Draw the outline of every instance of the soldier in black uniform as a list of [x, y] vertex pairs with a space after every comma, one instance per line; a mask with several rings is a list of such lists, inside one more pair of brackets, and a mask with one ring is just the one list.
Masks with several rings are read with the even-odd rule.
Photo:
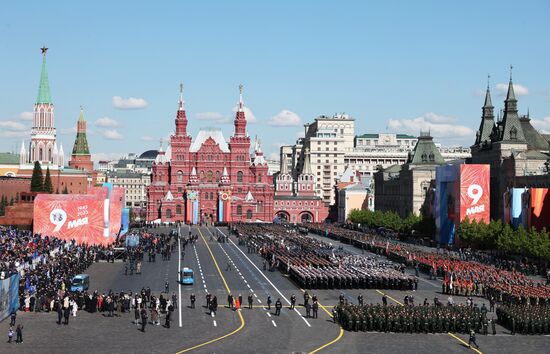
[[278, 298], [275, 304], [275, 314], [276, 316], [280, 316], [282, 305], [282, 304], [279, 298]]
[[251, 309], [253, 308], [253, 297], [252, 293], [249, 293], [248, 298], [248, 308]]
[[290, 298], [291, 303], [290, 308], [290, 309], [294, 309], [295, 308], [296, 298], [296, 297], [293, 293]]
[[195, 305], [196, 297], [194, 293], [193, 292], [190, 296], [191, 308], [194, 309], [195, 307]]

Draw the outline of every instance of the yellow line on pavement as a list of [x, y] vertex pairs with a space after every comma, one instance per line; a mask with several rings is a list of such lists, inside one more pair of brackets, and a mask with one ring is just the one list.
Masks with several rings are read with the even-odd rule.
[[327, 347], [333, 344], [342, 338], [344, 331], [342, 327], [340, 325], [340, 331], [338, 337], [337, 337], [333, 340], [314, 350], [309, 353], [310, 354], [312, 354], [318, 352]]
[[[233, 335], [238, 332], [244, 328], [245, 322], [243, 317], [241, 311], [237, 311], [241, 322], [240, 326], [235, 330], [222, 336], [194, 346], [180, 351], [175, 354], [178, 354], [188, 352], [207, 345], [221, 340]], [[198, 231], [209, 252], [217, 270], [221, 278], [228, 293], [232, 293], [224, 277], [214, 256], [212, 251], [199, 228], [197, 228]]]
[[377, 292], [382, 295], [386, 295], [386, 297], [387, 297], [398, 304], [402, 306], [404, 306], [404, 304], [390, 296], [391, 295], [386, 294], [383, 292], [377, 289], [376, 290]]
[[[479, 350], [477, 349], [472, 347], [467, 343], [463, 340], [451, 332], [447, 332], [448, 335], [457, 340], [471, 349], [479, 354], [484, 354]], [[392, 297], [386, 294], [387, 297], [398, 304], [402, 306], [404, 306], [404, 304], [398, 301]], [[385, 294], [381, 291], [379, 290], [375, 290], [379, 293], [383, 295]]]
[[[339, 326], [339, 333], [337, 337], [331, 341], [327, 343], [326, 343], [319, 347], [308, 353], [311, 354], [318, 352], [327, 347], [335, 343], [340, 340], [343, 337], [344, 331], [342, 327], [343, 326]], [[322, 310], [326, 312], [332, 319], [333, 317], [332, 313], [327, 310], [325, 306], [323, 306], [318, 300], [317, 302]], [[300, 291], [305, 292], [305, 290], [301, 288], [300, 287]], [[326, 306], [329, 307], [334, 307], [332, 306]]]
[[477, 349], [472, 347], [467, 343], [463, 340], [451, 332], [448, 332], [447, 334], [452, 337], [454, 338], [471, 349], [479, 354], [484, 354], [479, 350]]

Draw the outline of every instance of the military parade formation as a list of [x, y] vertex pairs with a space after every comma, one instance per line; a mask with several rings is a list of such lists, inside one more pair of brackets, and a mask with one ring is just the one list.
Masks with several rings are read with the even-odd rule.
[[482, 310], [477, 307], [459, 305], [455, 306], [429, 305], [418, 304], [418, 305], [401, 306], [373, 304], [360, 305], [340, 304], [336, 309], [336, 318], [343, 328], [349, 331], [366, 331], [408, 333], [445, 333], [449, 332], [466, 333], [472, 330], [478, 333], [486, 334], [490, 331], [495, 332], [495, 325]]
[[507, 304], [498, 307], [496, 312], [499, 324], [511, 331], [511, 334], [541, 334], [546, 335], [550, 334], [550, 306], [532, 306]]
[[418, 281], [415, 277], [405, 274], [404, 268], [400, 265], [385, 259], [353, 255], [342, 249], [335, 249], [331, 244], [308, 237], [300, 234], [297, 229], [276, 225], [262, 225], [240, 224], [235, 227], [234, 231], [238, 236], [241, 243], [246, 245], [249, 250], [257, 250], [260, 254], [269, 264], [269, 268], [277, 268], [289, 274], [291, 278], [301, 287], [307, 289], [335, 289], [358, 288], [409, 290], [415, 289]]

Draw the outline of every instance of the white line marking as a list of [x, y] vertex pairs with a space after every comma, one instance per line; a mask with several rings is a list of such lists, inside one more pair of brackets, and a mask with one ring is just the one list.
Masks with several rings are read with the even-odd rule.
[[[271, 317], [271, 315], [268, 311], [267, 313], [267, 316], [270, 317]], [[264, 309], [265, 309], [265, 308], [264, 307]]]
[[[228, 239], [230, 242], [250, 263], [266, 280], [279, 294], [290, 306], [290, 302], [281, 292], [265, 275], [250, 259], [228, 236]], [[294, 310], [302, 320], [306, 323], [308, 327], [311, 327], [311, 324], [300, 314], [296, 308]], [[215, 228], [220, 232], [225, 235], [219, 228]]]
[[[262, 303], [260, 299], [256, 300], [259, 302], [257, 303]], [[255, 295], [257, 294], [253, 294]], [[256, 297], [257, 297], [258, 296], [256, 296]]]
[[213, 324], [215, 328], [217, 325], [217, 323], [214, 319]]
[[272, 325], [273, 323], [274, 327], [278, 327], [277, 326], [274, 320], [272, 320]]

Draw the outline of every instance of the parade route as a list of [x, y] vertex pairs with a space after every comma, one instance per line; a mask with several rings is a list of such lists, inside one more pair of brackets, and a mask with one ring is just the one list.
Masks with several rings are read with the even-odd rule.
[[[17, 320], [25, 326], [24, 343], [15, 345], [0, 341], [0, 352], [29, 353], [63, 353], [81, 351], [88, 353], [272, 353], [432, 353], [436, 352], [475, 353], [466, 345], [468, 337], [457, 333], [427, 334], [412, 334], [344, 331], [338, 324], [333, 323], [331, 312], [342, 294], [349, 302], [355, 303], [359, 294], [363, 295], [365, 303], [380, 303], [382, 295], [386, 293], [393, 306], [401, 306], [404, 295], [414, 295], [417, 302], [436, 297], [444, 298], [432, 284], [438, 280], [420, 281], [417, 291], [370, 289], [325, 289], [307, 290], [318, 297], [320, 305], [319, 318], [306, 318], [301, 289], [285, 274], [278, 271], [263, 270], [263, 260], [257, 253], [252, 253], [232, 235], [227, 242], [218, 242], [217, 236], [229, 233], [225, 228], [182, 226], [177, 232], [184, 238], [191, 234], [197, 236], [196, 242], [183, 246], [180, 240], [169, 260], [144, 261], [141, 274], [125, 275], [123, 263], [95, 263], [87, 270], [90, 277], [90, 290], [97, 290], [101, 293], [125, 291], [141, 291], [142, 287], [149, 287], [156, 296], [165, 290], [165, 280], [170, 284], [168, 295], [177, 294], [178, 304], [172, 328], [147, 324], [145, 333], [141, 333], [133, 322], [133, 312], [118, 314], [111, 318], [102, 313], [78, 312], [76, 317], [71, 317], [68, 326], [56, 325], [56, 313], [19, 313]], [[512, 335], [498, 325], [497, 335], [477, 336], [481, 348], [477, 353], [545, 352], [548, 337]], [[195, 279], [193, 286], [178, 284], [178, 270], [187, 267], [194, 269]], [[205, 306], [205, 299], [207, 292], [218, 297], [218, 311], [213, 318]], [[239, 310], [228, 307], [227, 297], [231, 293], [236, 300], [241, 294], [243, 300]], [[280, 316], [276, 316], [274, 305], [279, 298], [283, 305]], [[293, 293], [298, 300], [295, 310], [289, 309], [290, 297]], [[189, 299], [191, 294], [196, 295], [196, 307], [192, 310]], [[2, 321], [0, 331], [6, 333], [10, 321]], [[153, 233], [169, 233], [169, 228], [152, 229]], [[253, 297], [252, 309], [248, 308], [248, 295]], [[353, 247], [333, 241], [336, 247]], [[270, 310], [267, 303], [268, 295], [272, 301]], [[456, 303], [463, 302], [463, 298], [455, 297]], [[481, 303], [483, 299], [475, 298], [476, 303]]]

